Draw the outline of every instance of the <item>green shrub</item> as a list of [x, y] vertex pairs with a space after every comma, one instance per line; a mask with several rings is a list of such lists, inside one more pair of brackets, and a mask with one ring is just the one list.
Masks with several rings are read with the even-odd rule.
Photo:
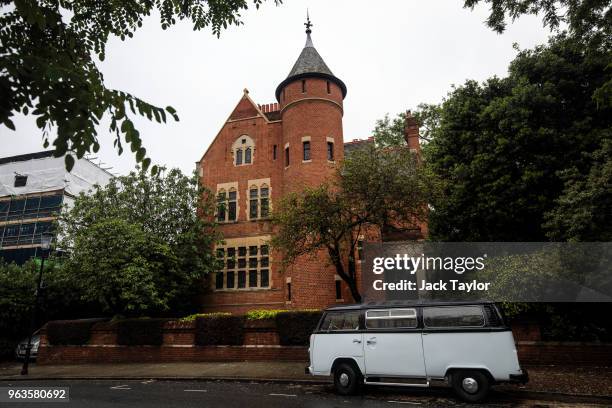
[[254, 310], [248, 311], [245, 315], [246, 320], [256, 320], [271, 319], [275, 319], [279, 313], [288, 312], [319, 312], [315, 309], [288, 310], [286, 309], [267, 310]]
[[120, 345], [134, 346], [139, 345], [153, 345], [160, 346], [163, 342], [163, 324], [170, 319], [156, 318], [139, 318], [137, 319], [128, 319], [117, 321], [115, 325], [117, 329], [117, 343]]
[[105, 319], [83, 319], [81, 320], [64, 320], [52, 321], [47, 324], [46, 329], [47, 340], [50, 345], [80, 345], [87, 344], [91, 335], [91, 327], [96, 323], [107, 320]]
[[244, 342], [244, 322], [245, 320], [243, 316], [217, 315], [218, 316], [200, 317], [196, 318], [196, 326], [195, 341], [196, 345], [204, 346], [213, 345], [242, 345]]
[[322, 311], [308, 310], [306, 311], [295, 311], [279, 312], [276, 316], [276, 324], [278, 329], [280, 345], [298, 345], [303, 346], [309, 344], [309, 337], [316, 327], [322, 315]]
[[248, 311], [245, 315], [246, 320], [255, 320], [272, 319], [276, 317], [278, 313], [287, 311], [289, 310], [250, 310], [252, 311]]
[[231, 316], [231, 313], [227, 312], [213, 312], [211, 313], [198, 313], [187, 316], [180, 319], [179, 320], [179, 321], [184, 322], [190, 322], [195, 321], [198, 317], [206, 318], [222, 316]]

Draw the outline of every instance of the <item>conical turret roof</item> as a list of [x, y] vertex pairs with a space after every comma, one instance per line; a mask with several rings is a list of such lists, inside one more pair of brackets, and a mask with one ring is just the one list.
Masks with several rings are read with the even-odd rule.
[[285, 86], [295, 80], [310, 77], [321, 78], [329, 80], [337, 84], [342, 90], [343, 97], [345, 97], [347, 92], [346, 85], [338, 78], [334, 75], [318, 52], [314, 47], [311, 37], [311, 31], [308, 24], [306, 32], [307, 36], [306, 43], [303, 49], [286, 79], [279, 84], [276, 90], [276, 98], [280, 103], [280, 94]]

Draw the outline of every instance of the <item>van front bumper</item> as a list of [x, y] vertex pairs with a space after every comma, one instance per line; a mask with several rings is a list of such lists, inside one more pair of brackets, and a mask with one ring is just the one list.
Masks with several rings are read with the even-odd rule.
[[526, 384], [529, 380], [529, 378], [527, 370], [523, 369], [521, 369], [522, 373], [520, 374], [511, 374], [509, 375], [510, 381], [515, 383]]

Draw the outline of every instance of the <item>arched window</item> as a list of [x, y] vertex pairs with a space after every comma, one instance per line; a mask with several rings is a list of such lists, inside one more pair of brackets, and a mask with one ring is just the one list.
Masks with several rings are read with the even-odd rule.
[[254, 159], [255, 147], [253, 139], [247, 135], [243, 135], [236, 139], [232, 146], [233, 161], [235, 166], [248, 165], [253, 163]]
[[240, 165], [242, 164], [243, 152], [241, 148], [237, 148], [235, 152], [235, 163], [236, 165]]

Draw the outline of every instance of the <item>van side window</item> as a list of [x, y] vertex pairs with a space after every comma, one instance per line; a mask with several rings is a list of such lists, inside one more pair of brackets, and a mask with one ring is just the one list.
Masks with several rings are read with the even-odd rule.
[[320, 331], [332, 331], [355, 330], [359, 330], [359, 318], [360, 312], [356, 311], [354, 312], [333, 312], [327, 313], [323, 321], [321, 326]]
[[473, 327], [483, 327], [485, 322], [482, 308], [479, 306], [454, 306], [450, 307], [427, 307], [423, 309], [424, 327], [435, 328]]
[[416, 309], [382, 309], [380, 310], [368, 310], [366, 313], [366, 328], [371, 329], [384, 329], [407, 328], [417, 328], [417, 314]]

